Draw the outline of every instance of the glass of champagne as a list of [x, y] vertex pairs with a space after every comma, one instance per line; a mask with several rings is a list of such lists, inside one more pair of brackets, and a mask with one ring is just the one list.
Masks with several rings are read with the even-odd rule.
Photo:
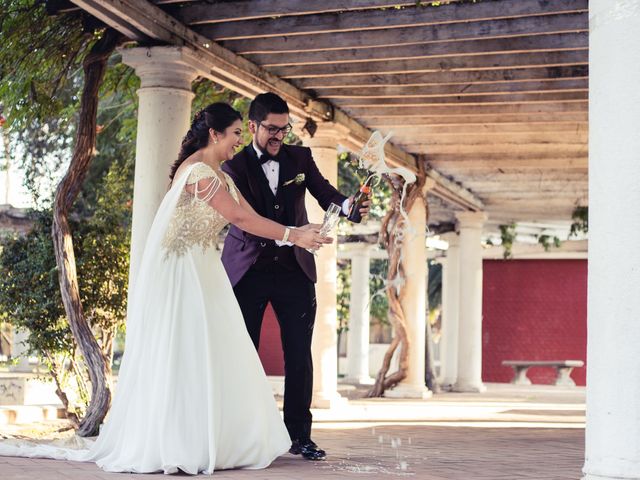
[[[335, 226], [339, 219], [340, 213], [342, 210], [341, 206], [334, 203], [331, 203], [328, 208], [325, 212], [324, 219], [319, 232], [322, 237], [326, 237]], [[307, 249], [311, 254], [317, 255], [317, 249]]]

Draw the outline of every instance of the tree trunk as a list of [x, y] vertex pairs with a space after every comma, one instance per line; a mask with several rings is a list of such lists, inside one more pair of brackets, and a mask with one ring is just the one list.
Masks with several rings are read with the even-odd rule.
[[76, 433], [81, 436], [92, 436], [98, 433], [99, 427], [107, 413], [111, 402], [110, 378], [111, 369], [83, 313], [78, 283], [72, 236], [68, 221], [68, 214], [80, 190], [91, 160], [95, 153], [98, 94], [106, 71], [108, 59], [122, 38], [119, 33], [111, 29], [107, 29], [102, 37], [95, 43], [83, 62], [84, 82], [81, 100], [78, 130], [72, 159], [67, 172], [57, 188], [54, 205], [52, 234], [63, 303], [71, 330], [86, 363], [91, 383], [91, 401]]
[[[426, 175], [423, 162], [418, 162], [418, 177], [416, 182], [407, 186], [406, 197], [401, 198], [405, 180], [398, 176], [390, 177], [388, 180], [392, 188], [392, 196], [390, 208], [382, 222], [381, 231], [382, 242], [389, 255], [389, 264], [387, 278], [387, 292], [389, 307], [389, 318], [394, 329], [394, 337], [385, 354], [382, 365], [376, 377], [375, 383], [366, 396], [370, 397], [381, 397], [387, 388], [392, 388], [406, 378], [408, 370], [408, 359], [411, 342], [407, 334], [405, 315], [401, 303], [403, 296], [402, 287], [405, 280], [402, 262], [402, 249], [406, 232], [407, 224], [400, 207], [406, 212], [411, 209], [416, 200], [422, 201], [422, 190], [426, 180]], [[392, 356], [400, 345], [399, 369], [388, 376]]]

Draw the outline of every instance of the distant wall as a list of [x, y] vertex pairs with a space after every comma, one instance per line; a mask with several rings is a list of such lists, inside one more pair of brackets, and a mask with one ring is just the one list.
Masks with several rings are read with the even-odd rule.
[[[513, 374], [511, 368], [501, 366], [502, 360], [585, 360], [585, 367], [573, 370], [572, 377], [577, 385], [585, 385], [586, 377], [587, 268], [587, 260], [484, 260], [483, 310], [483, 380], [487, 382], [509, 382]], [[533, 383], [548, 384], [554, 383], [555, 371], [549, 368], [530, 368], [527, 374]]]
[[261, 334], [261, 338], [258, 352], [264, 368], [267, 375], [284, 375], [284, 360], [282, 351], [279, 326], [272, 308], [269, 303], [264, 317]]

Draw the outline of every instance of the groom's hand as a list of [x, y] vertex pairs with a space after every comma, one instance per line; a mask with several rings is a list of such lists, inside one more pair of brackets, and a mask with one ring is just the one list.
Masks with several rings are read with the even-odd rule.
[[[360, 212], [363, 222], [368, 217], [370, 210], [371, 203], [371, 199], [369, 198], [362, 203], [362, 208], [360, 208]], [[350, 196], [348, 200], [349, 200], [349, 207], [349, 211], [354, 200], [354, 196]]]
[[319, 230], [321, 227], [321, 225], [319, 224], [309, 223], [307, 224], [302, 226], [296, 227], [298, 229], [304, 231], [310, 230], [314, 230], [319, 231]]

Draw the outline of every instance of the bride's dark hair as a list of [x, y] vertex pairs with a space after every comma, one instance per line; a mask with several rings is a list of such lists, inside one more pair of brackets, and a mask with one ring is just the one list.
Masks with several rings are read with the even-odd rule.
[[242, 115], [228, 104], [222, 102], [218, 102], [209, 105], [200, 111], [195, 115], [189, 130], [183, 139], [177, 160], [172, 164], [169, 177], [172, 182], [176, 172], [182, 163], [190, 156], [198, 150], [207, 146], [209, 139], [209, 129], [222, 133], [237, 120], [242, 120]]

